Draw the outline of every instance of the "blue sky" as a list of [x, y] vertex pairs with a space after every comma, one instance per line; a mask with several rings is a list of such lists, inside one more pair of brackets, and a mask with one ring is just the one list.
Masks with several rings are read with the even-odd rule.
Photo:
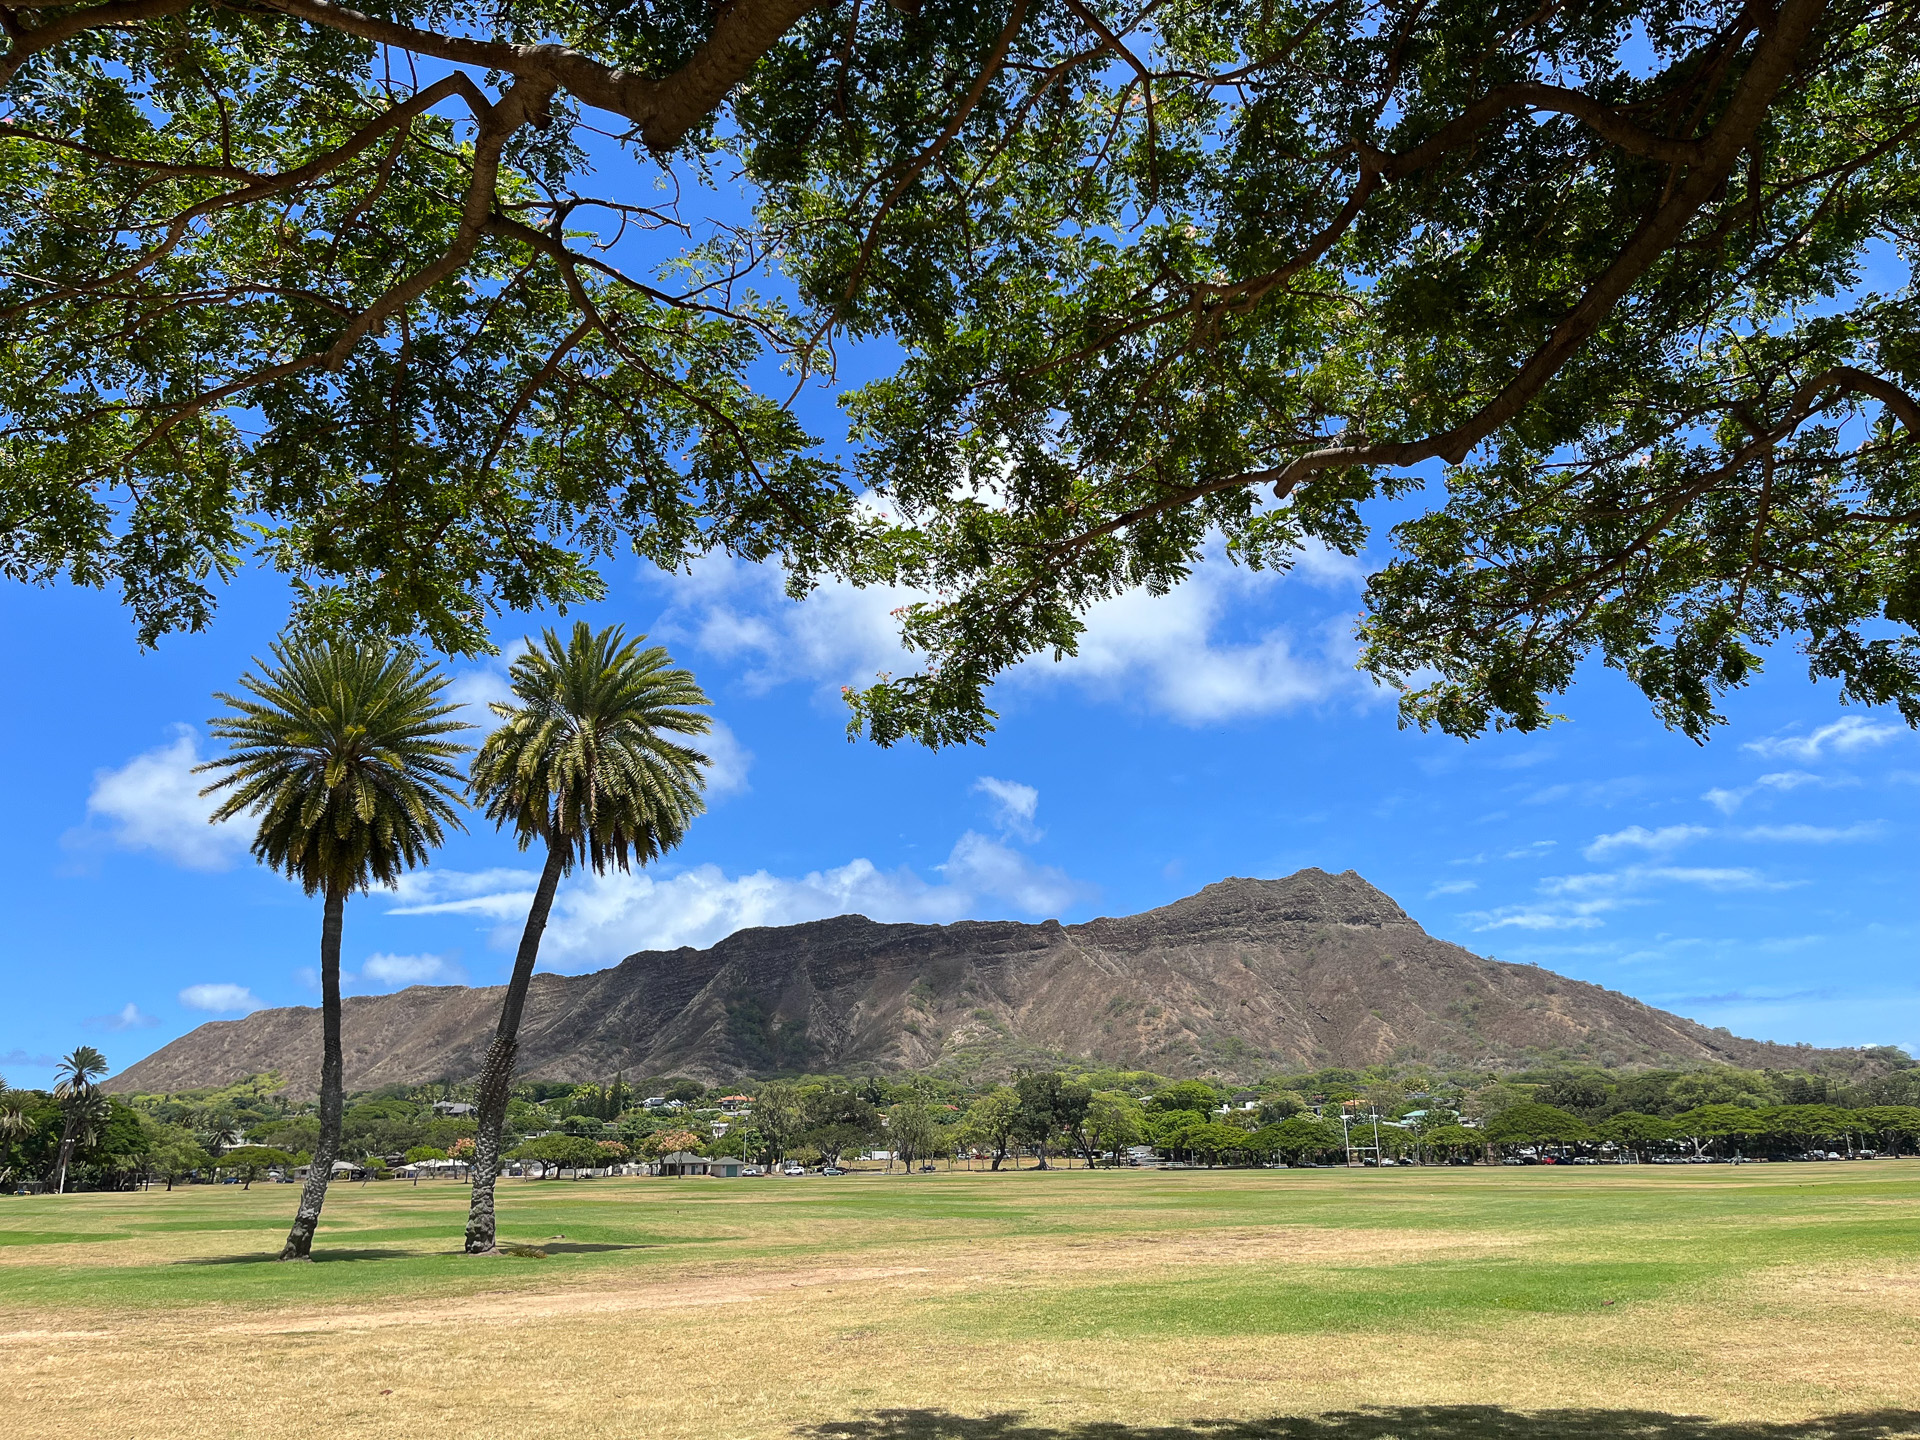
[[[545, 952], [548, 969], [589, 971], [640, 948], [710, 943], [735, 928], [858, 911], [886, 920], [1085, 918], [1161, 905], [1225, 875], [1278, 876], [1306, 866], [1359, 870], [1436, 934], [1504, 960], [1531, 961], [1750, 1036], [1828, 1044], [1920, 1043], [1913, 804], [1920, 795], [1920, 745], [1892, 714], [1844, 708], [1788, 653], [1730, 705], [1732, 723], [1705, 749], [1663, 729], [1620, 678], [1594, 669], [1563, 704], [1571, 720], [1545, 734], [1462, 742], [1396, 730], [1391, 700], [1349, 668], [1362, 565], [1314, 555], [1287, 578], [1251, 575], [1217, 559], [1171, 595], [1102, 606], [1077, 661], [1030, 663], [996, 692], [1002, 727], [989, 746], [939, 754], [847, 743], [838, 687], [901, 666], [886, 616], [899, 597], [831, 587], [795, 607], [769, 573], [717, 560], [679, 578], [613, 568], [611, 597], [585, 616], [650, 632], [694, 669], [717, 703], [713, 808], [669, 862], [644, 875], [567, 882]], [[16, 766], [0, 881], [7, 893], [0, 1070], [16, 1083], [47, 1083], [55, 1054], [86, 1040], [121, 1067], [205, 1020], [313, 999], [318, 905], [247, 859], [242, 832], [209, 829], [186, 767], [207, 752], [204, 719], [280, 623], [284, 598], [271, 580], [252, 576], [232, 591], [214, 629], [142, 655], [112, 598], [69, 590], [0, 589], [14, 701], [0, 722]], [[531, 879], [511, 841], [476, 828], [403, 888], [350, 903], [344, 961], [360, 994], [426, 981], [503, 979]], [[455, 665], [455, 693], [475, 705], [504, 692], [503, 664]]]

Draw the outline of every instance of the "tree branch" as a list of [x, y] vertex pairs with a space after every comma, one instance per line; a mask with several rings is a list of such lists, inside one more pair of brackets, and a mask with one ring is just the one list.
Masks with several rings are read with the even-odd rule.
[[110, 3], [72, 11], [33, 27], [20, 26], [16, 15], [14, 40], [4, 55], [0, 55], [0, 86], [9, 83], [21, 67], [34, 56], [89, 30], [130, 24], [177, 14], [188, 9], [197, 0], [114, 0]]
[[0, 321], [11, 320], [35, 307], [110, 288], [149, 269], [177, 247], [194, 221], [222, 209], [257, 201], [300, 186], [326, 174], [371, 147], [387, 131], [407, 123], [442, 100], [461, 94], [483, 119], [495, 109], [463, 73], [441, 79], [361, 129], [347, 143], [299, 167], [209, 198], [172, 217], [162, 239], [122, 268], [96, 280], [64, 285], [43, 295], [0, 310]]
[[313, 24], [403, 50], [459, 64], [486, 67], [547, 88], [549, 94], [562, 89], [587, 105], [619, 115], [636, 125], [646, 145], [656, 153], [672, 149], [704, 121], [788, 29], [825, 0], [731, 0], [719, 9], [712, 34], [679, 71], [659, 79], [603, 63], [560, 44], [525, 45], [445, 35], [369, 16], [329, 0], [258, 0], [259, 4]]

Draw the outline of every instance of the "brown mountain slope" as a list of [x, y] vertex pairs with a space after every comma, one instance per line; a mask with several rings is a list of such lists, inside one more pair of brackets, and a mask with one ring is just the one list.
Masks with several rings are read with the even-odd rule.
[[[1602, 988], [1529, 966], [1498, 963], [1431, 936], [1361, 876], [1308, 869], [1280, 880], [1228, 879], [1156, 911], [1076, 925], [969, 922], [947, 925], [882, 925], [858, 916], [738, 932], [708, 949], [637, 953], [611, 969], [575, 977], [535, 976], [522, 1035], [522, 1076], [577, 1080], [683, 1074], [710, 1080], [780, 1070], [857, 1071], [952, 1065], [989, 1071], [1052, 1055], [1176, 1075], [1208, 1073], [1243, 1079], [1282, 1066], [1357, 1065], [1397, 1059], [1495, 1070], [1554, 1055], [1610, 1065], [1722, 1062], [1769, 1069], [1805, 1065], [1829, 1052], [1735, 1038]], [[500, 988], [419, 987], [345, 1002], [346, 1077], [350, 1089], [475, 1075], [498, 1011]], [[318, 1010], [292, 1007], [204, 1025], [120, 1074], [111, 1088], [152, 1092], [222, 1084], [277, 1069], [296, 1095], [311, 1094], [319, 1063]]]

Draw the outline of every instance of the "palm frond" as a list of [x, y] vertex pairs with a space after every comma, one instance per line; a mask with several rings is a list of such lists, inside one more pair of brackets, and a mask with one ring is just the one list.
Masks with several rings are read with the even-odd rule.
[[485, 739], [470, 768], [469, 788], [490, 820], [514, 831], [523, 850], [537, 840], [562, 846], [567, 870], [583, 862], [596, 871], [650, 862], [680, 843], [694, 818], [703, 813], [706, 755], [669, 737], [704, 735], [712, 721], [699, 710], [711, 704], [689, 671], [674, 667], [664, 647], [644, 647], [644, 635], [628, 641], [621, 626], [595, 632], [581, 621], [565, 642], [551, 629], [512, 664], [509, 677], [517, 703], [492, 706], [503, 723]]
[[453, 717], [459, 707], [439, 699], [447, 677], [388, 647], [321, 642], [276, 643], [271, 664], [255, 660], [259, 673], [241, 677], [246, 695], [216, 695], [230, 710], [209, 722], [212, 735], [229, 743], [228, 751], [197, 768], [218, 775], [201, 793], [221, 796], [212, 819], [256, 818], [255, 857], [301, 884], [309, 895], [332, 889], [342, 894], [394, 881], [443, 842], [447, 828], [463, 829], [458, 813], [464, 802], [458, 759], [472, 748], [448, 737], [471, 727]]

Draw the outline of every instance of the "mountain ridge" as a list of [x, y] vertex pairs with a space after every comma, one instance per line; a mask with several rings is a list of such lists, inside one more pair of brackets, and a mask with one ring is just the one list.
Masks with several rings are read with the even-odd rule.
[[[1274, 880], [1229, 877], [1155, 910], [1070, 924], [992, 920], [935, 925], [877, 922], [859, 914], [734, 932], [711, 947], [639, 952], [600, 972], [535, 975], [523, 1024], [518, 1073], [527, 1079], [578, 1080], [682, 1074], [710, 1081], [789, 1071], [885, 1071], [945, 1067], [988, 1074], [1049, 1059], [1245, 1080], [1278, 1068], [1399, 1061], [1496, 1071], [1554, 1057], [1615, 1066], [1721, 1063], [1784, 1070], [1855, 1053], [1742, 1039], [1540, 967], [1491, 960], [1428, 934], [1394, 901], [1355, 873], [1306, 869]], [[349, 1089], [472, 1077], [493, 1031], [503, 987], [412, 987], [386, 995], [348, 997], [343, 1022]], [[311, 1095], [319, 1065], [318, 1009], [293, 1006], [205, 1024], [124, 1070], [108, 1087], [129, 1092], [199, 1088], [277, 1069], [295, 1097]]]

